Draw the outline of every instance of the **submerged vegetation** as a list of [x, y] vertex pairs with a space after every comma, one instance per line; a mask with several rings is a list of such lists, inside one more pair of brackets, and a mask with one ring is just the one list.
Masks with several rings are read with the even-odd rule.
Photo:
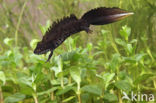
[[[154, 44], [156, 44], [156, 37], [155, 33], [156, 29], [156, 12], [156, 4], [155, 0], [116, 0], [114, 3], [114, 0], [65, 0], [46, 0], [42, 1], [38, 0], [31, 0], [33, 1], [25, 0], [26, 1], [19, 0], [11, 2], [2, 0], [0, 0], [0, 22], [0, 66], [0, 103], [78, 103], [135, 103], [154, 103], [156, 96], [156, 49]], [[64, 15], [68, 15], [71, 13], [78, 13], [75, 15], [79, 16], [88, 10], [95, 7], [100, 7], [98, 6], [119, 7], [134, 12], [135, 15], [125, 20], [109, 25], [96, 28], [92, 34], [87, 34], [83, 32], [74, 35], [66, 40], [60, 47], [56, 49], [54, 54], [50, 62], [45, 62], [48, 56], [49, 55], [35, 55], [33, 51], [39, 39], [45, 32], [49, 26], [56, 18], [60, 18]], [[122, 99], [125, 92], [131, 100]], [[137, 95], [136, 99], [131, 99], [132, 93]], [[145, 94], [143, 98], [141, 94]], [[37, 16], [37, 11], [39, 12]]]

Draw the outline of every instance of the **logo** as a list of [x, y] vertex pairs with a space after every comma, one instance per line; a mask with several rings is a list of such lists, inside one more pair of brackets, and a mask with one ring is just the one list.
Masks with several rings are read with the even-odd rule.
[[136, 94], [132, 91], [130, 95], [129, 94], [128, 96], [126, 92], [123, 92], [124, 97], [123, 95], [122, 100], [136, 101], [155, 101], [155, 99], [154, 94], [141, 94], [140, 92], [136, 93]]

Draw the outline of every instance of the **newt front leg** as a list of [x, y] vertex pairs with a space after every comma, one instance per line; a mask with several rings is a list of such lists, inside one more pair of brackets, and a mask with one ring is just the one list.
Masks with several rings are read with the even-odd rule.
[[53, 50], [51, 50], [51, 53], [50, 53], [48, 58], [46, 62], [50, 62], [49, 61], [53, 54]]

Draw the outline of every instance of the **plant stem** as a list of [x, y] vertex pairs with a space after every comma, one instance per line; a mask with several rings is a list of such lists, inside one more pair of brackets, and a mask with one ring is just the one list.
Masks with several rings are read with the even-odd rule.
[[[122, 100], [121, 96], [121, 92], [118, 88], [117, 93], [119, 99], [119, 103], [123, 103]], [[116, 80], [117, 81], [120, 79], [118, 77], [120, 69], [119, 71], [119, 67], [117, 67], [117, 72], [116, 70], [117, 75]]]
[[0, 103], [4, 103], [3, 99], [3, 95], [1, 87], [0, 88]]
[[[110, 38], [111, 44], [114, 50], [119, 54], [120, 54], [116, 44], [115, 45], [114, 39], [112, 35], [112, 33], [110, 33]], [[111, 28], [113, 28], [112, 25]], [[113, 31], [113, 30], [112, 29], [112, 31]]]
[[[54, 92], [51, 92], [51, 99], [52, 101], [55, 100]], [[54, 72], [52, 72], [51, 80], [55, 79], [54, 78]], [[53, 85], [52, 86], [53, 88]]]
[[55, 99], [54, 94], [54, 92], [52, 92], [51, 95], [51, 100], [53, 101]]
[[77, 88], [77, 94], [79, 103], [82, 103], [81, 98], [80, 85], [80, 83], [76, 84], [78, 85]]
[[122, 4], [122, 0], [120, 0], [119, 6], [121, 9]]
[[144, 90], [149, 90], [155, 92], [156, 92], [156, 88], [152, 88], [143, 86], [140, 87]]
[[27, 2], [27, 0], [26, 0], [23, 5], [20, 15], [18, 21], [16, 28], [15, 35], [15, 44], [17, 47], [18, 41], [18, 33], [19, 27], [21, 23], [22, 16], [24, 12], [24, 10], [26, 6]]
[[64, 79], [62, 75], [61, 80], [61, 87], [64, 88], [64, 83], [63, 79]]
[[152, 55], [151, 51], [147, 46], [146, 52], [147, 50], [148, 55], [151, 57], [152, 61], [155, 61]]
[[72, 80], [71, 75], [69, 75], [68, 80], [68, 84], [71, 84], [72, 81], [70, 80]]
[[80, 1], [81, 0], [77, 0], [77, 7], [79, 10]]
[[119, 103], [124, 103], [122, 101], [121, 94], [120, 90], [118, 90], [118, 93]]
[[33, 95], [33, 96], [35, 103], [38, 103], [38, 100], [36, 95]]
[[3, 48], [0, 43], [0, 53], [3, 53]]
[[156, 79], [155, 77], [153, 81], [154, 87], [155, 89], [156, 87]]
[[[61, 81], [61, 86], [64, 90], [64, 79], [62, 74]], [[64, 94], [62, 94], [62, 100], [64, 100]]]
[[79, 103], [82, 103], [81, 98], [80, 92], [79, 94], [76, 95], [78, 95], [78, 99]]

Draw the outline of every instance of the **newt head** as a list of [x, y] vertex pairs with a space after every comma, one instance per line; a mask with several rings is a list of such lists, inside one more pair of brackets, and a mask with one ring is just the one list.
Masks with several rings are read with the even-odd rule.
[[54, 46], [52, 42], [45, 42], [42, 41], [38, 42], [36, 47], [34, 51], [34, 53], [40, 55], [41, 54], [45, 54], [49, 51], [50, 51], [49, 58], [48, 56], [47, 63], [49, 61], [53, 54]]
[[45, 54], [49, 51], [51, 51], [52, 47], [51, 49], [50, 43], [45, 43], [41, 41], [39, 43], [38, 41], [36, 48], [35, 47], [34, 53], [40, 55], [41, 54]]

